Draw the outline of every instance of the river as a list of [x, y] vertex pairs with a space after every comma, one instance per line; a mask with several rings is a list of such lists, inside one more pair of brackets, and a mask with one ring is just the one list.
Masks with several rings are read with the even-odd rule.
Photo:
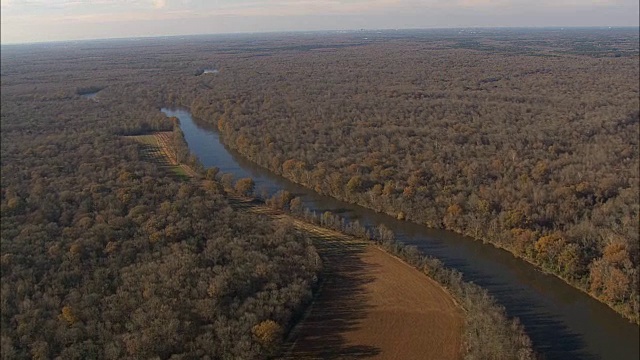
[[318, 211], [330, 210], [352, 220], [356, 219], [367, 225], [383, 224], [393, 231], [397, 239], [407, 244], [415, 245], [422, 252], [440, 259], [446, 266], [461, 271], [465, 280], [473, 282], [485, 288], [506, 308], [509, 315], [519, 317], [537, 350], [546, 359], [640, 359], [639, 327], [623, 318], [605, 305], [551, 275], [545, 274], [507, 252], [449, 231], [431, 229], [425, 226], [397, 220], [390, 216], [379, 214], [371, 210], [323, 196], [287, 180], [245, 159], [236, 152], [225, 147], [216, 130], [212, 125], [193, 119], [187, 110], [162, 108], [165, 115], [179, 118], [182, 130], [190, 149], [205, 167], [218, 167], [221, 172], [234, 174], [234, 178], [252, 177], [256, 184], [256, 192], [264, 191], [270, 194], [285, 189], [300, 197], [306, 207]]

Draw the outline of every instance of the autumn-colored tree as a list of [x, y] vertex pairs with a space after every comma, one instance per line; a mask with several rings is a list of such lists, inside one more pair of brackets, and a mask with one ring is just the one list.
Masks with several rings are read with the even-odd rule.
[[220, 194], [224, 191], [220, 183], [216, 181], [212, 180], [203, 180], [203, 188], [208, 192], [211, 194]]
[[463, 211], [462, 207], [458, 204], [453, 204], [448, 207], [448, 208], [443, 220], [444, 223], [447, 228], [455, 228]]
[[292, 174], [295, 169], [299, 166], [298, 163], [299, 163], [297, 160], [293, 159], [289, 159], [285, 161], [284, 161], [282, 165], [282, 172], [284, 175], [288, 175]]
[[536, 250], [536, 256], [538, 260], [546, 266], [553, 269], [558, 267], [557, 259], [565, 245], [565, 240], [560, 233], [554, 233], [544, 236], [537, 240], [533, 248]]
[[591, 264], [590, 271], [590, 290], [599, 295], [607, 301], [614, 302], [618, 302], [626, 300], [629, 295], [631, 279], [628, 273], [633, 273], [632, 265], [626, 245], [620, 241], [615, 240], [605, 247], [602, 258], [596, 260]]
[[64, 306], [62, 309], [60, 316], [60, 319], [64, 320], [68, 325], [73, 325], [77, 320], [77, 319], [71, 307], [69, 306]]
[[279, 191], [266, 201], [266, 204], [276, 209], [285, 209], [289, 204], [293, 197], [291, 193], [285, 190]]
[[513, 247], [516, 254], [521, 255], [525, 254], [529, 256], [532, 255], [526, 252], [533, 249], [533, 246], [536, 240], [536, 233], [529, 229], [517, 228], [511, 229], [511, 233], [514, 239]]
[[258, 341], [267, 351], [271, 352], [275, 351], [280, 344], [283, 334], [283, 330], [281, 326], [273, 320], [265, 320], [256, 325], [252, 329], [252, 334], [256, 337]]
[[219, 131], [224, 133], [225, 127], [228, 121], [227, 118], [226, 114], [225, 114], [218, 119], [217, 126]]
[[358, 192], [361, 189], [362, 185], [362, 177], [358, 175], [356, 175], [351, 177], [346, 186], [346, 190], [350, 193]]
[[289, 206], [291, 211], [295, 214], [303, 211], [303, 207], [302, 200], [300, 197], [293, 197], [295, 198], [291, 199]]
[[104, 252], [107, 254], [111, 254], [113, 253], [117, 250], [118, 246], [117, 242], [115, 241], [109, 241], [105, 247]]
[[610, 264], [605, 260], [601, 258], [593, 262], [590, 269], [590, 290], [603, 298], [607, 301], [616, 303], [625, 299], [626, 295], [629, 290], [629, 286], [630, 280], [622, 270]]
[[531, 171], [532, 178], [536, 180], [537, 181], [546, 181], [547, 175], [549, 171], [548, 168], [550, 163], [546, 160], [540, 160]]
[[10, 198], [9, 198], [7, 202], [7, 209], [12, 212], [14, 213], [18, 213], [24, 203], [20, 197], [15, 196]]
[[337, 172], [334, 172], [330, 173], [328, 182], [332, 193], [337, 195], [342, 193], [342, 189], [343, 183], [342, 176]]
[[250, 178], [242, 178], [237, 181], [235, 185], [235, 189], [238, 194], [244, 196], [250, 196], [253, 194], [255, 187], [255, 182]]
[[221, 177], [220, 182], [225, 190], [230, 191], [232, 190], [233, 184], [233, 178], [234, 178], [233, 174], [229, 173], [224, 173]]
[[518, 210], [512, 210], [507, 212], [504, 218], [503, 223], [506, 228], [513, 228], [522, 227], [526, 226], [527, 219], [525, 215], [522, 211]]
[[119, 175], [118, 180], [121, 182], [126, 182], [130, 181], [133, 177], [131, 173], [127, 171], [122, 171]]
[[574, 243], [570, 243], [565, 245], [560, 254], [557, 261], [563, 275], [569, 278], [580, 277], [585, 271], [585, 267], [583, 258], [582, 254], [578, 245]]
[[417, 171], [417, 172], [412, 173], [407, 180], [407, 182], [409, 186], [414, 188], [418, 187], [423, 184], [424, 175], [421, 171]]
[[382, 191], [383, 195], [387, 196], [391, 196], [395, 190], [395, 186], [393, 181], [387, 181], [386, 183], [385, 181], [384, 187]]
[[75, 242], [77, 243], [72, 244], [69, 249], [69, 254], [74, 257], [76, 257], [80, 256], [83, 250], [83, 247], [81, 243], [79, 242]]
[[411, 186], [408, 186], [404, 188], [403, 193], [403, 197], [410, 199], [415, 195], [415, 188]]
[[219, 168], [215, 167], [211, 167], [206, 171], [205, 178], [208, 180], [215, 180], [217, 175], [219, 172]]
[[381, 184], [375, 184], [370, 190], [373, 195], [378, 196], [382, 195], [383, 187]]
[[31, 345], [31, 349], [30, 350], [32, 357], [33, 360], [45, 360], [50, 358], [50, 351], [48, 343], [44, 341], [36, 341], [35, 343]]

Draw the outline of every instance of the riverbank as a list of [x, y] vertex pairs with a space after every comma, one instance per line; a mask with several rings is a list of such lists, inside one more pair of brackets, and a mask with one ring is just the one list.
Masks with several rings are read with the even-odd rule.
[[[180, 125], [189, 149], [206, 168], [217, 168], [229, 178], [239, 179], [249, 177], [255, 180], [257, 194], [269, 196], [281, 190], [287, 190], [300, 198], [303, 206], [320, 215], [329, 210], [350, 222], [358, 222], [373, 231], [381, 226], [392, 231], [400, 243], [417, 247], [417, 256], [427, 255], [436, 259], [449, 269], [455, 269], [466, 282], [476, 283], [486, 290], [505, 310], [509, 317], [518, 317], [527, 330], [535, 349], [548, 359], [586, 358], [638, 359], [638, 327], [630, 323], [605, 305], [553, 276], [549, 276], [537, 270], [526, 262], [519, 260], [509, 253], [445, 230], [433, 230], [421, 225], [399, 220], [373, 211], [324, 196], [293, 183], [246, 159], [240, 154], [224, 145], [214, 125], [193, 118], [187, 109], [182, 108], [163, 109], [163, 113], [170, 117], [174, 116], [180, 119]], [[602, 328], [609, 329], [603, 334]]]
[[[235, 209], [269, 217], [285, 226], [292, 226], [312, 240], [323, 260], [324, 265], [322, 289], [316, 297], [303, 321], [296, 325], [286, 344], [286, 358], [299, 359], [332, 356], [352, 356], [365, 354], [387, 359], [396, 358], [457, 359], [462, 358], [462, 339], [464, 319], [464, 311], [443, 287], [417, 270], [379, 248], [359, 239], [297, 219], [291, 215], [276, 211], [251, 199], [233, 196], [230, 203]], [[158, 164], [171, 173], [181, 168], [190, 179], [198, 174], [186, 164], [178, 164], [173, 147], [167, 140], [172, 132], [128, 137], [133, 140], [145, 145], [145, 155], [148, 160]]]
[[[415, 220], [411, 215], [399, 210], [397, 212], [381, 211], [365, 201], [354, 201], [350, 196], [340, 196], [333, 193], [328, 193], [321, 191], [319, 187], [312, 188], [307, 184], [299, 179], [302, 178], [311, 178], [310, 174], [293, 176], [293, 172], [283, 172], [277, 174], [283, 177], [289, 181], [325, 196], [331, 197], [343, 202], [362, 207], [394, 218], [401, 221], [405, 221], [435, 229], [444, 229], [480, 242], [493, 245], [495, 248], [503, 250], [511, 254], [514, 258], [522, 260], [536, 268], [538, 270], [546, 274], [552, 275], [573, 288], [585, 294], [608, 307], [625, 319], [634, 324], [640, 324], [640, 313], [628, 304], [613, 303], [586, 288], [583, 282], [578, 279], [574, 280], [562, 275], [558, 272], [544, 266], [530, 257], [518, 253], [511, 247], [504, 244], [491, 237], [478, 237], [470, 232], [462, 230], [461, 228], [442, 225], [442, 227], [436, 227], [432, 224], [425, 224]], [[247, 160], [269, 171], [272, 164], [262, 162], [255, 158], [242, 147], [237, 145], [237, 141], [226, 141], [226, 138], [233, 134], [229, 133], [231, 127], [228, 126], [221, 128], [218, 123], [218, 130], [222, 135], [220, 138], [225, 145], [237, 152]]]
[[[344, 244], [358, 244], [366, 249], [358, 260], [376, 270], [372, 273], [364, 272], [371, 283], [368, 293], [373, 294], [366, 306], [365, 320], [369, 314], [387, 314], [382, 317], [372, 316], [376, 321], [366, 326], [357, 327], [355, 331], [342, 334], [349, 340], [359, 342], [364, 341], [372, 344], [383, 343], [377, 350], [392, 353], [397, 350], [395, 344], [406, 342], [415, 335], [414, 330], [424, 335], [426, 328], [415, 327], [416, 313], [421, 319], [431, 312], [420, 313], [419, 309], [429, 309], [450, 318], [455, 312], [457, 302], [465, 310], [464, 323], [464, 335], [459, 338], [444, 339], [432, 335], [436, 342], [421, 340], [406, 346], [410, 354], [428, 354], [423, 356], [441, 358], [445, 353], [455, 358], [459, 353], [474, 358], [532, 358], [531, 343], [522, 326], [517, 320], [509, 320], [503, 308], [496, 303], [487, 292], [476, 285], [464, 282], [459, 272], [445, 268], [435, 259], [419, 255], [415, 248], [402, 245], [393, 239], [393, 234], [385, 233], [375, 247], [375, 238], [367, 237], [372, 243], [355, 233], [349, 233], [348, 229], [361, 232], [355, 224], [345, 228], [332, 228], [326, 222], [346, 224], [337, 217], [327, 213], [320, 217], [307, 211], [296, 215], [279, 212], [260, 203], [250, 202], [246, 197], [239, 201], [236, 195], [234, 204], [241, 203], [240, 207], [277, 219], [285, 219], [314, 238], [316, 233], [324, 236], [319, 248], [326, 244], [326, 236]], [[340, 270], [342, 265], [354, 263], [343, 257], [351, 251], [319, 252], [327, 258], [335, 257], [332, 263], [338, 271], [338, 278], [353, 277], [351, 268]], [[456, 328], [456, 322], [449, 324], [431, 319], [428, 329], [434, 326], [451, 335], [451, 327]], [[307, 342], [296, 339], [290, 351], [300, 351], [302, 357], [308, 349]], [[391, 304], [406, 301], [401, 299], [414, 299], [413, 303], [391, 312], [386, 308]], [[314, 329], [302, 323], [297, 336], [303, 334], [315, 338], [313, 330], [309, 333], [303, 329]], [[317, 299], [333, 299], [336, 291], [318, 295]], [[342, 296], [352, 297], [352, 288], [347, 288]], [[314, 340], [309, 347], [316, 348], [317, 344]], [[437, 349], [436, 353], [430, 352], [424, 353], [429, 349]], [[321, 319], [327, 319], [326, 313], [322, 312]], [[316, 303], [315, 309], [324, 309]], [[388, 323], [395, 324], [390, 331]], [[170, 156], [168, 152], [163, 151], [164, 156]], [[416, 309], [417, 313], [405, 310]], [[185, 144], [175, 144], [179, 148]], [[354, 314], [342, 314], [349, 317]], [[299, 349], [295, 344], [301, 344]]]

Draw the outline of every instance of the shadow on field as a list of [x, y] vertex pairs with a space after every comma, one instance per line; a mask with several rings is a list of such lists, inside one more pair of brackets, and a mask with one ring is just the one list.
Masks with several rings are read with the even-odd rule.
[[347, 342], [344, 335], [348, 332], [359, 328], [360, 322], [372, 307], [368, 302], [369, 295], [366, 290], [366, 284], [374, 280], [373, 274], [377, 266], [363, 262], [361, 255], [364, 251], [366, 245], [360, 243], [346, 242], [322, 236], [316, 233], [310, 233], [311, 237], [323, 259], [325, 265], [324, 278], [322, 287], [307, 316], [293, 332], [289, 340], [291, 351], [287, 358], [294, 359], [364, 359], [380, 354], [380, 349], [374, 346]]

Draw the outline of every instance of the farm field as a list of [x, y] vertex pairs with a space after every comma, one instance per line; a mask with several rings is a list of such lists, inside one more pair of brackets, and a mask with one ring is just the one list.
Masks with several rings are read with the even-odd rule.
[[237, 198], [230, 202], [236, 208], [264, 215], [291, 225], [309, 236], [324, 262], [324, 281], [320, 291], [304, 318], [293, 330], [286, 345], [285, 359], [340, 359], [363, 358], [392, 359], [460, 359], [464, 319], [463, 311], [440, 285], [416, 269], [375, 246], [338, 232], [315, 225], [275, 211], [265, 206]]
[[414, 268], [374, 246], [351, 240], [341, 234], [294, 219], [294, 225], [310, 234], [316, 247], [326, 262], [326, 280], [306, 319], [294, 331], [291, 337], [291, 347], [286, 359], [330, 359], [353, 358], [406, 359], [457, 359], [461, 357], [461, 340], [464, 320], [462, 310], [454, 302], [451, 296], [438, 284]]
[[416, 269], [375, 246], [329, 229], [302, 221], [291, 216], [275, 212], [267, 207], [237, 200], [230, 202], [238, 208], [244, 208], [256, 213], [267, 215], [292, 225], [309, 236], [324, 262], [325, 270], [322, 288], [304, 318], [293, 330], [289, 337], [285, 359], [340, 359], [363, 358], [392, 359], [461, 359], [462, 334], [464, 321], [463, 311], [440, 285]]

